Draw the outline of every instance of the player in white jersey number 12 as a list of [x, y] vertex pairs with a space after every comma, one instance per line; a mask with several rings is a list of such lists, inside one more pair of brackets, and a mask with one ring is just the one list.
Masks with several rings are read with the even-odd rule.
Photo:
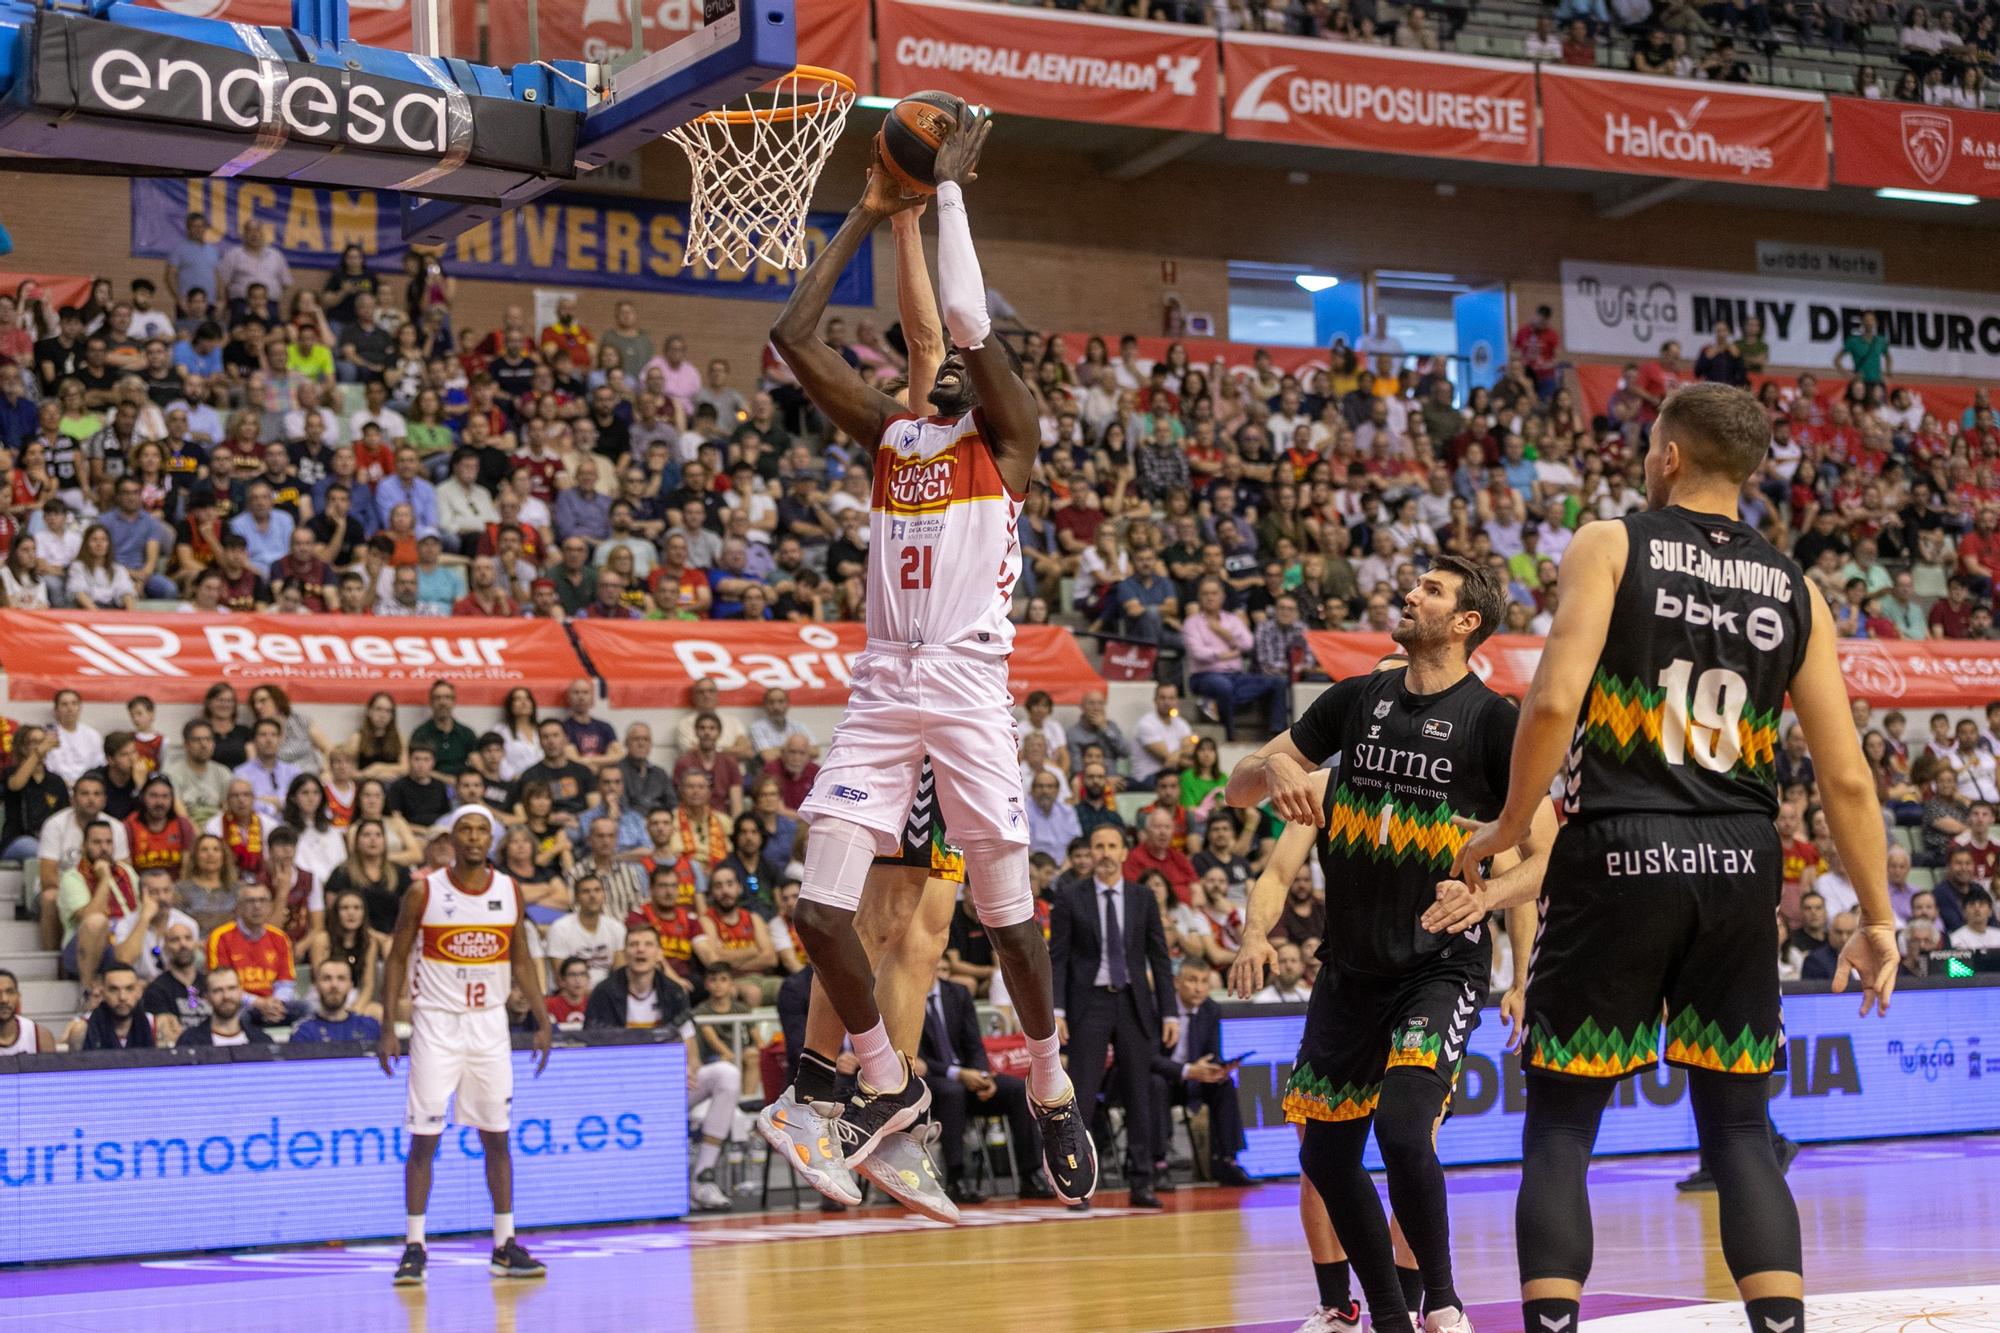
[[841, 1114], [839, 1142], [849, 1164], [861, 1164], [890, 1135], [911, 1125], [929, 1104], [929, 1090], [890, 1042], [875, 1000], [873, 975], [854, 923], [870, 864], [897, 846], [928, 753], [945, 825], [965, 855], [968, 892], [1004, 972], [1030, 1051], [1029, 1091], [1052, 1186], [1064, 1198], [1080, 1202], [1096, 1188], [1097, 1161], [1058, 1052], [1047, 945], [1035, 918], [1007, 663], [1014, 633], [1007, 612], [1022, 563], [1015, 527], [1040, 448], [1038, 410], [1010, 349], [993, 337], [963, 195], [992, 122], [984, 111], [964, 119], [939, 148], [936, 161], [940, 305], [953, 348], [928, 395], [938, 415], [919, 418], [868, 384], [817, 334], [834, 282], [881, 221], [922, 201], [900, 194], [877, 163], [862, 199], [799, 281], [771, 338], [817, 410], [857, 442], [875, 444], [866, 604], [867, 646], [854, 665], [850, 700], [802, 813], [812, 825], [795, 925], [861, 1064], [857, 1094]]
[[456, 862], [419, 878], [403, 896], [387, 964], [388, 994], [377, 1058], [388, 1075], [401, 1049], [394, 1025], [407, 1009], [411, 1025], [406, 1128], [412, 1139], [405, 1165], [406, 1246], [394, 1278], [396, 1286], [422, 1285], [426, 1270], [425, 1217], [434, 1161], [446, 1125], [448, 1100], [455, 1121], [478, 1131], [495, 1218], [489, 1271], [498, 1278], [537, 1278], [546, 1272], [514, 1238], [509, 1137], [512, 1091], [511, 1041], [505, 1005], [514, 983], [529, 997], [535, 1024], [536, 1077], [548, 1066], [552, 1031], [529, 946], [520, 890], [510, 877], [491, 868], [487, 860], [494, 842], [494, 819], [484, 807], [467, 805], [447, 817]]

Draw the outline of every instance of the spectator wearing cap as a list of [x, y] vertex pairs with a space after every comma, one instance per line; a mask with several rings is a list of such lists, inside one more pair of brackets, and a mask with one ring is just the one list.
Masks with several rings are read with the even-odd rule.
[[523, 613], [530, 618], [546, 619], [565, 624], [570, 616], [561, 601], [557, 585], [553, 580], [546, 578], [536, 578], [529, 585], [529, 604]]

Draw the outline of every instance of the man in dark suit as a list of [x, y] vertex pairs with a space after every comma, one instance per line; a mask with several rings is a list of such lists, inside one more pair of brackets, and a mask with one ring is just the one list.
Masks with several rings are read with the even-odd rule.
[[941, 959], [926, 1003], [916, 1071], [932, 1091], [931, 1113], [940, 1127], [948, 1197], [961, 1206], [985, 1202], [984, 1196], [964, 1182], [968, 1117], [1006, 1116], [1011, 1132], [1017, 1182], [1023, 1199], [1051, 1199], [1056, 1196], [1041, 1173], [1042, 1146], [1028, 1103], [1025, 1081], [1014, 1075], [991, 1072], [971, 992], [950, 978], [948, 961]]
[[1208, 1108], [1209, 1173], [1214, 1182], [1233, 1187], [1247, 1186], [1251, 1181], [1233, 1159], [1246, 1145], [1233, 1069], [1221, 1063], [1220, 1008], [1210, 996], [1217, 978], [1204, 959], [1184, 958], [1175, 977], [1175, 1010], [1180, 1020], [1179, 1040], [1155, 1059], [1153, 1067], [1154, 1106], [1158, 1114], [1154, 1128], [1154, 1152], [1157, 1163], [1166, 1161], [1171, 1130], [1170, 1106], [1183, 1104]]
[[1114, 1071], [1125, 1108], [1131, 1206], [1159, 1208], [1153, 1189], [1153, 1058], [1179, 1039], [1179, 1023], [1163, 923], [1151, 891], [1123, 879], [1127, 848], [1123, 825], [1105, 824], [1091, 832], [1092, 878], [1056, 894], [1050, 918], [1051, 969], [1058, 1026], [1069, 1045], [1069, 1069], [1080, 1107], [1088, 1116], [1103, 1083], [1107, 1048], [1115, 1053]]

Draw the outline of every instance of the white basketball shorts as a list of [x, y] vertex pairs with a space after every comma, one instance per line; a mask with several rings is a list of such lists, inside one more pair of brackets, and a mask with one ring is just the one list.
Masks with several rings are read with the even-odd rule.
[[924, 757], [928, 754], [947, 836], [960, 847], [994, 840], [1025, 845], [1029, 840], [1019, 769], [1017, 732], [1005, 661], [943, 648], [871, 644], [854, 662], [850, 698], [810, 795], [800, 810], [807, 820], [839, 817], [874, 832], [878, 856], [899, 849]]
[[468, 1013], [443, 1012], [414, 1006], [409, 1046], [406, 1128], [411, 1134], [434, 1135], [442, 1133], [447, 1123], [447, 1105], [451, 1103], [451, 1123], [500, 1134], [509, 1130], [513, 1077], [511, 1043], [505, 1008], [491, 1008]]

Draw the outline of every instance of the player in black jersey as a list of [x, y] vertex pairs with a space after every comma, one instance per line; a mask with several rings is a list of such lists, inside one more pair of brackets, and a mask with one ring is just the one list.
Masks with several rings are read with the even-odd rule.
[[[1386, 1166], [1391, 1203], [1421, 1272], [1427, 1330], [1470, 1330], [1452, 1280], [1445, 1182], [1432, 1137], [1488, 989], [1491, 944], [1480, 921], [1446, 934], [1421, 927], [1464, 836], [1457, 820], [1490, 817], [1504, 800], [1515, 707], [1488, 689], [1468, 668], [1469, 654], [1500, 624], [1506, 592], [1492, 572], [1470, 560], [1441, 556], [1408, 595], [1394, 638], [1410, 655], [1408, 668], [1344, 680], [1324, 692], [1292, 729], [1237, 766], [1225, 798], [1240, 808], [1269, 798], [1289, 822], [1314, 826], [1327, 885], [1327, 926], [1303, 1041], [1286, 1093], [1287, 1116], [1304, 1122], [1301, 1166], [1320, 1195], [1363, 1290], [1376, 1329], [1399, 1328], [1411, 1314], [1397, 1278], [1387, 1222], [1362, 1159], [1371, 1122]], [[1552, 811], [1515, 841], [1523, 859], [1492, 882], [1509, 886], [1539, 878], [1555, 828]], [[1282, 909], [1282, 897], [1259, 886], [1243, 936], [1253, 957]], [[1337, 782], [1315, 769], [1337, 750], [1342, 756]]]
[[1520, 837], [1560, 771], [1566, 821], [1550, 860], [1527, 999], [1527, 1103], [1516, 1235], [1526, 1328], [1539, 1333], [1573, 1330], [1593, 1250], [1585, 1175], [1601, 1117], [1617, 1080], [1665, 1059], [1686, 1069], [1698, 1136], [1719, 1196], [1722, 1250], [1757, 1333], [1800, 1333], [1804, 1325], [1799, 1220], [1766, 1127], [1767, 1079], [1784, 1036], [1768, 940], [1783, 878], [1776, 832], [1774, 756], [1787, 692], [1808, 741], [1834, 839], [1860, 902], [1863, 923], [1840, 954], [1833, 989], [1861, 973], [1864, 1015], [1889, 1002], [1899, 961], [1886, 886], [1884, 827], [1838, 665], [1831, 613], [1795, 564], [1737, 518], [1739, 489], [1766, 457], [1770, 425], [1761, 405], [1746, 391], [1704, 383], [1679, 390], [1661, 406], [1645, 461], [1648, 511], [1579, 529], [1561, 564], [1559, 609], [1521, 713], [1506, 806], [1497, 820], [1471, 831], [1457, 855], [1461, 878], [1428, 917], [1440, 929], [1485, 912], [1520, 890], [1479, 884], [1476, 862]]

